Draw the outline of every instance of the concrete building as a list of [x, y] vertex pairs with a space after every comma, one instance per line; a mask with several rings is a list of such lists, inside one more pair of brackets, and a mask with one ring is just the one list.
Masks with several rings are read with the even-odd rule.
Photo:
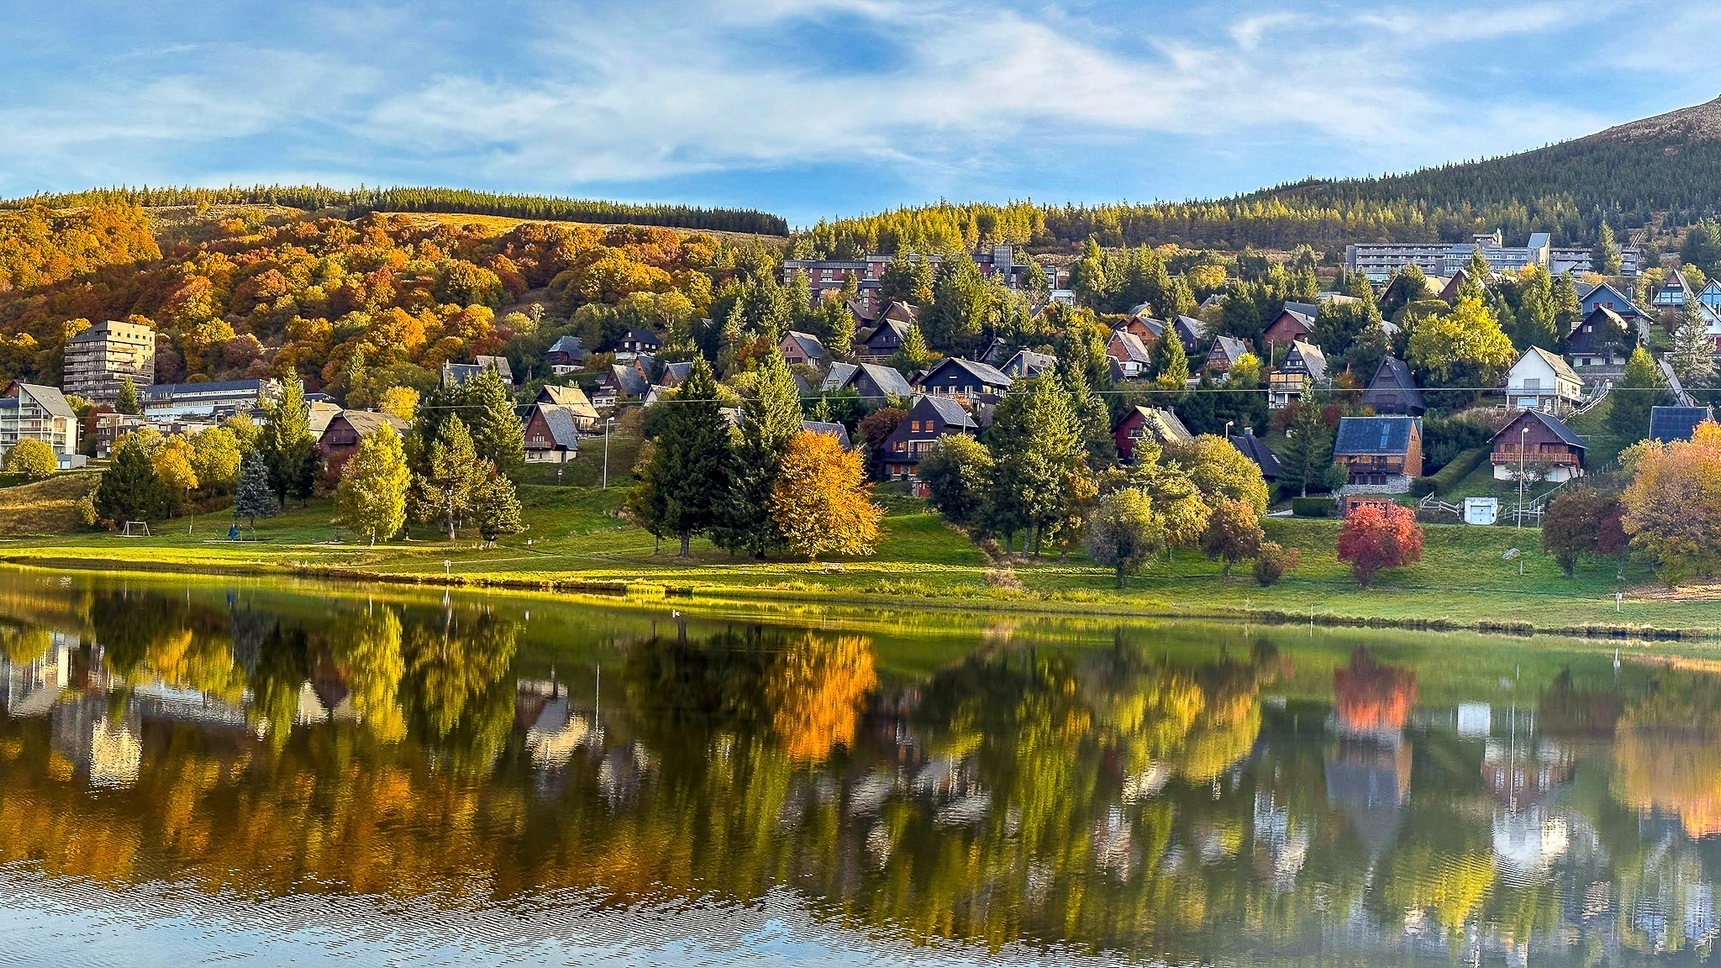
[[110, 320], [95, 324], [70, 339], [65, 346], [63, 385], [66, 393], [101, 402], [115, 401], [128, 377], [139, 390], [154, 384], [156, 333], [148, 326]]
[[15, 382], [0, 397], [0, 457], [23, 439], [36, 439], [48, 444], [53, 450], [62, 469], [81, 465], [83, 458], [78, 453], [80, 421], [59, 389]]
[[[874, 254], [860, 259], [786, 260], [783, 265], [783, 283], [788, 284], [798, 272], [807, 277], [815, 304], [827, 294], [840, 292], [851, 274], [857, 282], [855, 304], [851, 306], [864, 320], [874, 320], [883, 305], [878, 289], [893, 256]], [[1026, 283], [1029, 267], [1014, 245], [1000, 244], [980, 249], [973, 257], [982, 275], [997, 278], [1009, 289], [1022, 289]], [[942, 260], [939, 255], [910, 255], [912, 261], [926, 259], [935, 264]], [[1055, 278], [1057, 270], [1043, 267], [1049, 278]]]
[[[1538, 265], [1554, 273], [1584, 274], [1592, 271], [1590, 250], [1580, 248], [1554, 248], [1547, 233], [1531, 234], [1524, 246], [1506, 246], [1500, 230], [1490, 233], [1475, 234], [1468, 243], [1354, 243], [1346, 246], [1346, 265], [1350, 272], [1362, 272], [1375, 282], [1384, 282], [1392, 278], [1404, 265], [1415, 264], [1431, 277], [1449, 278], [1467, 266], [1473, 253], [1480, 249], [1495, 272], [1514, 273], [1529, 265]], [[1620, 248], [1622, 259], [1622, 275], [1637, 276], [1641, 262], [1641, 251], [1632, 245]]]
[[248, 413], [258, 409], [266, 402], [278, 401], [284, 392], [281, 383], [273, 379], [243, 379], [239, 380], [157, 385], [144, 390], [140, 393], [143, 410], [153, 419], [177, 416], [195, 416], [222, 419], [238, 413]]

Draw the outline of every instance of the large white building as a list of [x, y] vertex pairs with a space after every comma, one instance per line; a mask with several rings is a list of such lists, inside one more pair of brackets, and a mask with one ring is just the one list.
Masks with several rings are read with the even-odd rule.
[[[1555, 274], [1567, 273], [1584, 274], [1592, 271], [1590, 250], [1579, 248], [1555, 248], [1547, 233], [1532, 234], [1524, 246], [1506, 246], [1501, 231], [1477, 235], [1466, 243], [1354, 243], [1346, 246], [1346, 264], [1349, 271], [1362, 273], [1375, 282], [1388, 281], [1406, 265], [1415, 264], [1428, 276], [1449, 278], [1468, 265], [1473, 254], [1479, 249], [1495, 272], [1514, 273], [1529, 265], [1539, 265]], [[1622, 275], [1633, 276], [1638, 274], [1641, 254], [1636, 246], [1621, 247]]]
[[63, 385], [66, 393], [101, 402], [114, 402], [128, 378], [139, 391], [155, 383], [156, 333], [149, 326], [109, 320], [93, 325], [72, 337], [65, 345]]
[[13, 382], [0, 397], [0, 458], [21, 440], [36, 439], [48, 444], [53, 450], [62, 469], [83, 463], [78, 453], [79, 420], [60, 390], [56, 388]]

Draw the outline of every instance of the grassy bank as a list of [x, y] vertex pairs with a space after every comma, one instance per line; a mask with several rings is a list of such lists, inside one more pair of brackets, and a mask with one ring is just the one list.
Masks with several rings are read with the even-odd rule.
[[[737, 560], [701, 541], [691, 562], [616, 516], [620, 491], [528, 486], [521, 489], [530, 530], [488, 550], [468, 537], [451, 543], [420, 527], [407, 539], [374, 548], [339, 542], [326, 502], [291, 510], [257, 528], [256, 540], [228, 541], [225, 515], [165, 523], [152, 538], [127, 538], [95, 532], [0, 540], [0, 561], [62, 567], [338, 577], [367, 580], [621, 591], [691, 595], [710, 601], [799, 600], [887, 606], [1067, 612], [1143, 616], [1207, 616], [1528, 632], [1713, 635], [1721, 621], [1721, 595], [1714, 590], [1670, 595], [1638, 568], [1627, 573], [1625, 605], [1614, 612], [1615, 570], [1610, 562], [1588, 563], [1570, 580], [1540, 551], [1537, 531], [1430, 525], [1421, 564], [1383, 574], [1372, 590], [1358, 590], [1334, 553], [1338, 521], [1269, 520], [1268, 537], [1302, 550], [1302, 567], [1272, 588], [1260, 589], [1245, 573], [1222, 578], [1217, 565], [1191, 552], [1174, 553], [1119, 592], [1109, 571], [1076, 556], [996, 564], [915, 500], [891, 494], [880, 552], [873, 558], [825, 563]], [[1503, 557], [1514, 546], [1523, 552], [1519, 562]]]

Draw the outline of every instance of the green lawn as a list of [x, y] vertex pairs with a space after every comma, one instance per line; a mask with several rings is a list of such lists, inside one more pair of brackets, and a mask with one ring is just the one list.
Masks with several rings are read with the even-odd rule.
[[[1721, 599], [1628, 598], [1621, 615], [1614, 612], [1615, 571], [1610, 562], [1589, 563], [1568, 581], [1539, 550], [1539, 531], [1429, 525], [1422, 563], [1382, 574], [1373, 590], [1359, 591], [1334, 553], [1339, 521], [1270, 519], [1268, 537], [1301, 550], [1302, 567], [1270, 590], [1258, 587], [1245, 573], [1223, 578], [1217, 565], [1189, 552], [1174, 553], [1118, 592], [1110, 572], [1076, 555], [993, 565], [968, 539], [896, 489], [878, 489], [888, 512], [879, 553], [872, 558], [826, 562], [738, 560], [700, 540], [690, 562], [677, 558], [673, 541], [657, 548], [652, 537], [617, 516], [622, 491], [527, 485], [521, 491], [530, 530], [487, 550], [469, 536], [451, 543], [421, 526], [409, 538], [373, 548], [337, 542], [327, 501], [260, 523], [257, 541], [228, 542], [226, 515], [167, 522], [151, 538], [124, 538], [96, 531], [0, 542], [0, 559], [21, 563], [211, 572], [294, 573], [440, 582], [445, 572], [456, 581], [570, 589], [598, 587], [690, 593], [712, 602], [767, 599], [883, 606], [1060, 611], [1098, 614], [1298, 617], [1417, 625], [1554, 630], [1605, 628], [1714, 629]], [[1645, 572], [1629, 572], [1626, 585], [1656, 590]], [[1521, 548], [1524, 574], [1502, 555], [1512, 547]]]

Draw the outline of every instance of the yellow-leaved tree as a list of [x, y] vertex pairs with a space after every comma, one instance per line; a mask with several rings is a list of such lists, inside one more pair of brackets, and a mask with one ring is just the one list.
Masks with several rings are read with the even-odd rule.
[[781, 461], [779, 477], [771, 495], [771, 513], [790, 547], [811, 559], [825, 553], [871, 555], [876, 547], [883, 510], [870, 499], [859, 454], [845, 451], [833, 435], [803, 431], [793, 436]]
[[1693, 577], [1711, 577], [1721, 573], [1721, 426], [1707, 420], [1696, 428], [1692, 440], [1661, 445], [1647, 443], [1633, 450], [1633, 480], [1622, 496], [1624, 529], [1631, 537], [1631, 547], [1655, 561], [1659, 576], [1671, 586]]

